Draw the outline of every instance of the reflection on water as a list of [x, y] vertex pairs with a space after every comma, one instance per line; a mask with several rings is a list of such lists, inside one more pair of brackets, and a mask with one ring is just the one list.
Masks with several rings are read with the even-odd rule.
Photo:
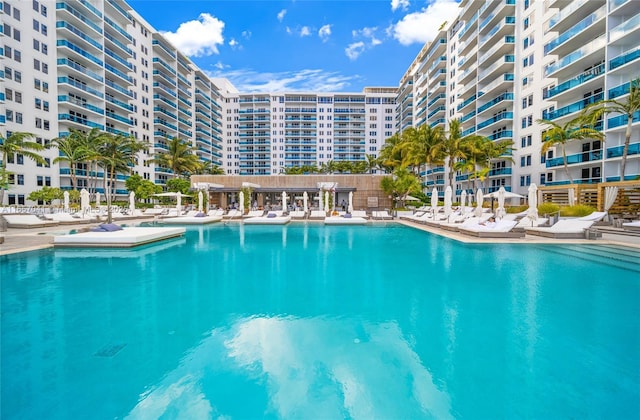
[[172, 413], [198, 418], [231, 414], [223, 412], [225, 403], [219, 396], [215, 384], [216, 377], [225, 376], [229, 387], [236, 381], [248, 381], [261, 385], [269, 403], [266, 414], [284, 418], [306, 417], [311, 412], [315, 418], [416, 418], [420, 417], [451, 418], [450, 397], [434, 384], [431, 373], [420, 363], [420, 359], [405, 340], [397, 324], [393, 322], [373, 324], [352, 319], [340, 319], [310, 318], [306, 319], [257, 317], [238, 319], [229, 329], [216, 329], [182, 359], [179, 366], [143, 395], [140, 401], [128, 415], [132, 418], [155, 418]]

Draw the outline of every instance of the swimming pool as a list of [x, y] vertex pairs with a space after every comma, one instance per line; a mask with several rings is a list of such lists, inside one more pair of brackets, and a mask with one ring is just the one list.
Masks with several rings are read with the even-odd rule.
[[594, 246], [467, 245], [399, 225], [325, 227], [321, 225], [249, 226], [222, 225], [188, 228], [187, 237], [134, 250], [47, 250], [0, 257], [2, 320], [1, 410], [3, 418], [206, 418], [224, 416], [239, 418], [356, 418], [637, 417], [640, 412], [640, 326], [638, 319], [640, 284], [636, 252], [598, 264], [590, 255], [604, 251]]

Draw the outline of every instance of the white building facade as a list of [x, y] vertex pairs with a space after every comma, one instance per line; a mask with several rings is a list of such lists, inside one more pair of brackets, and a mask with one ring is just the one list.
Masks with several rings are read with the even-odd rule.
[[[458, 17], [440, 30], [433, 41], [424, 45], [396, 87], [371, 87], [355, 93], [293, 92], [241, 93], [225, 79], [211, 79], [122, 0], [9, 1], [2, 2], [0, 45], [0, 129], [4, 135], [19, 131], [33, 133], [35, 141], [47, 146], [53, 138], [67, 135], [72, 128], [87, 132], [93, 128], [117, 135], [130, 135], [149, 144], [149, 150], [141, 154], [131, 171], [161, 186], [174, 174], [150, 161], [156, 153], [167, 150], [167, 139], [178, 137], [192, 144], [201, 160], [222, 168], [226, 174], [253, 175], [283, 173], [287, 168], [344, 161], [365, 161], [368, 155], [377, 156], [387, 138], [410, 127], [428, 124], [445, 128], [452, 118], [460, 118], [464, 134], [479, 134], [496, 141], [513, 140], [513, 155], [494, 161], [484, 185], [492, 192], [500, 187], [523, 194], [531, 183], [552, 185], [568, 183], [559, 147], [541, 155], [542, 126], [536, 121], [544, 117], [560, 124], [576, 116], [586, 106], [601, 99], [626, 100], [630, 80], [640, 76], [640, 2], [629, 0], [516, 0], [461, 1]], [[621, 179], [620, 166], [627, 119], [611, 113], [600, 122], [606, 141], [586, 140], [567, 144], [568, 165], [573, 182], [592, 183]], [[3, 204], [28, 204], [28, 193], [43, 186], [72, 189], [68, 165], [53, 162], [58, 155], [56, 148], [43, 151], [47, 163], [41, 166], [21, 155], [7, 156], [6, 168], [12, 173]], [[634, 117], [625, 180], [640, 176], [640, 115]], [[102, 193], [101, 169], [82, 164], [78, 169], [78, 186]], [[442, 193], [448, 178], [446, 166], [424, 169], [425, 188], [437, 187]], [[458, 193], [471, 186], [468, 174], [456, 173], [454, 189]], [[127, 192], [123, 185], [127, 175], [120, 175], [114, 190], [122, 197]]]

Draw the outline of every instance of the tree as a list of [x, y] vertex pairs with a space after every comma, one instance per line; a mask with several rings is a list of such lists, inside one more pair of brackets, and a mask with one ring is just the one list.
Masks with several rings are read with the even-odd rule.
[[604, 113], [617, 113], [627, 117], [627, 124], [625, 134], [625, 139], [621, 161], [620, 172], [620, 180], [624, 180], [625, 176], [626, 164], [631, 137], [633, 120], [637, 113], [640, 112], [640, 77], [629, 82], [629, 94], [625, 102], [613, 99], [601, 101], [587, 108], [587, 117], [594, 121], [598, 120]]
[[179, 177], [182, 173], [189, 173], [197, 171], [201, 165], [199, 158], [194, 152], [194, 148], [185, 141], [177, 137], [174, 137], [170, 140], [166, 138], [168, 149], [167, 151], [156, 153], [152, 161], [158, 164], [166, 167], [172, 170], [175, 178]]
[[65, 162], [69, 165], [69, 170], [72, 189], [77, 189], [77, 168], [78, 164], [86, 162], [94, 163], [98, 157], [97, 148], [102, 138], [105, 134], [95, 127], [87, 133], [70, 127], [70, 132], [68, 136], [56, 138], [52, 139], [52, 146], [57, 147], [59, 151], [60, 155], [53, 160], [54, 163]]
[[200, 161], [200, 166], [192, 173], [199, 175], [205, 174], [218, 175], [225, 175], [224, 169], [210, 161]]
[[567, 143], [576, 140], [592, 139], [599, 140], [604, 140], [604, 134], [593, 128], [593, 118], [595, 114], [588, 112], [586, 108], [581, 114], [561, 125], [549, 120], [543, 119], [537, 120], [538, 123], [547, 127], [542, 133], [542, 143], [541, 153], [545, 154], [549, 148], [556, 146], [561, 146], [565, 172], [571, 184], [573, 184], [573, 179], [570, 174], [567, 163], [566, 148]]
[[376, 171], [375, 170], [379, 168], [379, 162], [378, 158], [374, 155], [367, 154], [365, 155], [366, 161], [366, 171], [367, 171], [371, 174], [372, 174]]
[[385, 143], [380, 151], [379, 158], [380, 165], [388, 172], [393, 172], [394, 169], [400, 167], [403, 160], [402, 156], [403, 152], [401, 144], [402, 142], [402, 136], [397, 133], [386, 139]]
[[130, 168], [135, 162], [138, 153], [147, 147], [146, 143], [140, 142], [131, 136], [106, 134], [101, 137], [102, 143], [98, 149], [99, 157], [97, 160], [104, 169], [104, 188], [106, 196], [108, 211], [108, 223], [112, 222], [112, 208], [111, 210], [112, 195], [115, 185], [116, 175], [119, 173], [130, 173]]
[[175, 179], [168, 180], [166, 184], [167, 188], [167, 191], [172, 192], [180, 192], [183, 194], [188, 194], [190, 187], [190, 181], [185, 179], [179, 178], [173, 178]]
[[443, 154], [442, 149], [439, 145], [445, 140], [444, 132], [441, 127], [432, 127], [428, 124], [424, 124], [416, 129], [414, 134], [409, 137], [408, 142], [405, 147], [406, 153], [404, 161], [407, 164], [414, 167], [418, 172], [421, 165], [426, 164], [430, 165], [443, 164], [445, 156]]
[[411, 172], [404, 168], [400, 168], [393, 172], [393, 176], [386, 176], [382, 178], [380, 186], [384, 192], [400, 202], [400, 206], [403, 207], [406, 199], [408, 195], [421, 191], [422, 186], [418, 178]]
[[[36, 142], [29, 141], [36, 136], [27, 132], [13, 132], [7, 137], [0, 135], [0, 149], [2, 160], [0, 170], [3, 173], [0, 176], [3, 180], [7, 181], [10, 174], [7, 170], [7, 160], [9, 155], [20, 154], [40, 164], [44, 165], [46, 161], [38, 152], [44, 150], [44, 146]], [[1, 182], [0, 185], [0, 205], [4, 204], [4, 192], [9, 186], [8, 182]]]
[[51, 204], [52, 201], [58, 199], [63, 199], [63, 191], [58, 188], [54, 188], [46, 186], [44, 186], [39, 190], [32, 191], [27, 198], [32, 201], [41, 201], [45, 204]]
[[470, 136], [462, 137], [460, 122], [457, 118], [449, 122], [449, 130], [445, 137], [438, 145], [435, 153], [444, 158], [448, 158], [449, 178], [449, 184], [453, 189], [453, 181], [455, 162], [459, 159], [466, 159], [467, 157], [465, 150], [465, 143], [472, 140]]

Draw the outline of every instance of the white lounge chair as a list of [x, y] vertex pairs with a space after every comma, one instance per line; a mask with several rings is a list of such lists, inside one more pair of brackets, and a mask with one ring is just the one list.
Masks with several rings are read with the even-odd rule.
[[636, 221], [622, 223], [622, 228], [626, 230], [633, 231], [640, 231], [640, 220], [638, 220]]
[[44, 218], [64, 225], [89, 223], [97, 220], [90, 217], [82, 217], [81, 215], [77, 215], [61, 212], [63, 213], [57, 213], [47, 214], [43, 215]]
[[577, 220], [586, 221], [590, 221], [597, 222], [601, 221], [606, 217], [608, 213], [606, 212], [594, 212], [590, 214], [589, 215], [577, 218]]
[[393, 216], [389, 214], [386, 210], [382, 210], [384, 211], [372, 211], [372, 218], [374, 219], [385, 220], [389, 220], [393, 219]]
[[213, 210], [210, 210], [207, 214], [210, 216], [223, 216], [224, 214], [224, 210], [222, 209], [217, 209]]
[[345, 215], [332, 216], [324, 218], [324, 223], [327, 225], [362, 225], [367, 223], [367, 219], [360, 217], [352, 216], [350, 213]]
[[264, 215], [264, 210], [251, 210], [245, 215], [243, 215], [243, 218], [258, 217], [260, 217]]
[[191, 225], [199, 225], [212, 223], [221, 221], [223, 216], [213, 216], [205, 215], [202, 212], [203, 216], [198, 216], [198, 214], [191, 216], [182, 216], [171, 218], [165, 218], [161, 219], [160, 223], [167, 224], [182, 225], [180, 224]]
[[302, 210], [293, 210], [295, 211], [290, 211], [289, 214], [292, 218], [297, 219], [302, 219], [306, 216], [306, 212]]
[[263, 216], [244, 219], [244, 224], [249, 225], [282, 225], [291, 222], [291, 215], [282, 216], [282, 211], [279, 211], [280, 215], [277, 215], [277, 212], [273, 211]]
[[528, 234], [540, 236], [549, 237], [560, 239], [576, 239], [585, 238], [585, 230], [590, 228], [594, 223], [594, 221], [588, 221], [573, 219], [564, 219], [559, 221], [551, 227], [540, 227], [526, 228], [525, 231]]
[[240, 218], [242, 215], [240, 211], [236, 209], [232, 209], [228, 211], [227, 214], [223, 215], [223, 218]]
[[355, 210], [351, 213], [353, 217], [359, 217], [367, 219], [369, 218], [365, 210]]
[[321, 210], [312, 210], [309, 217], [311, 219], [324, 219], [327, 215], [325, 211]]
[[42, 220], [36, 216], [31, 214], [3, 214], [2, 217], [6, 220], [8, 228], [36, 228], [54, 226], [60, 225], [58, 221], [50, 221]]
[[471, 225], [459, 228], [459, 232], [467, 235], [485, 238], [519, 238], [525, 236], [525, 232], [514, 230], [517, 223], [516, 221], [509, 221], [501, 220], [492, 225], [477, 224], [474, 226]]

